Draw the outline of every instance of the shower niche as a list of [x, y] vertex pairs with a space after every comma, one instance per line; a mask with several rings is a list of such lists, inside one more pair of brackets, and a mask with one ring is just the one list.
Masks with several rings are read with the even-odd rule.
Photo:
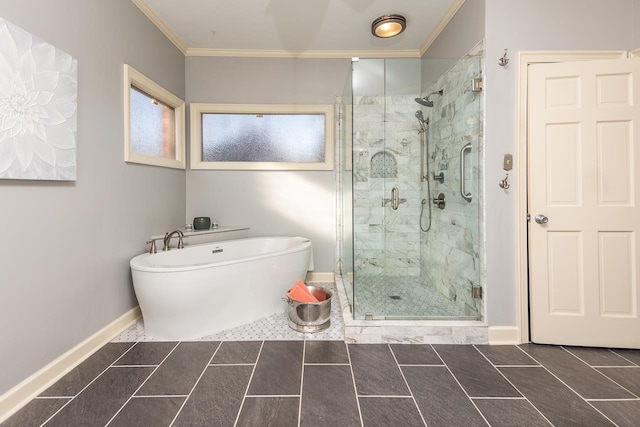
[[383, 151], [375, 153], [371, 158], [370, 171], [370, 178], [397, 178], [397, 163], [395, 157], [390, 153]]
[[[338, 263], [339, 271], [345, 284], [354, 319], [392, 320], [396, 319], [461, 320], [482, 320], [483, 301], [473, 297], [473, 289], [481, 285], [479, 183], [478, 153], [481, 141], [481, 93], [471, 91], [468, 82], [482, 75], [482, 46], [463, 58], [442, 60], [432, 59], [365, 59], [352, 63], [352, 73], [342, 98], [342, 119], [350, 135], [341, 135], [341, 141], [351, 142], [341, 146], [343, 154], [339, 163], [342, 231]], [[469, 145], [462, 165], [459, 160], [461, 148]], [[446, 203], [434, 204], [439, 197], [446, 198]], [[403, 203], [384, 203], [395, 198]], [[464, 198], [463, 194], [471, 194], [470, 201]]]

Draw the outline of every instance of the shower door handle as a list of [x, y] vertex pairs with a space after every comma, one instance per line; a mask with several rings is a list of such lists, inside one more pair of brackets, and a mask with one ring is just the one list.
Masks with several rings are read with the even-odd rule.
[[399, 198], [399, 189], [396, 187], [394, 187], [391, 192], [391, 198], [383, 198], [382, 201], [382, 207], [386, 207], [387, 203], [391, 203], [391, 208], [396, 211], [401, 203], [406, 203], [408, 199]]
[[465, 174], [466, 167], [465, 154], [468, 150], [470, 152], [472, 148], [472, 143], [467, 143], [469, 144], [464, 145], [460, 151], [460, 192], [463, 199], [470, 203], [472, 200], [472, 194], [466, 191]]
[[392, 191], [391, 192], [391, 206], [393, 210], [397, 210], [399, 206], [400, 201], [399, 196], [399, 191], [398, 187], [393, 187]]

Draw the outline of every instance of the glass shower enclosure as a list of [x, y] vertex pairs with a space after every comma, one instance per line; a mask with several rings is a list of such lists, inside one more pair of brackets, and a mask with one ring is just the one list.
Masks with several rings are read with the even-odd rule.
[[481, 76], [481, 48], [463, 58], [442, 60], [430, 59], [363, 59], [352, 63], [352, 72], [342, 97], [338, 160], [340, 239], [338, 269], [346, 288], [354, 319], [452, 319], [477, 320], [482, 318], [480, 239], [479, 154], [482, 133], [481, 124], [482, 94], [472, 90], [472, 80]]

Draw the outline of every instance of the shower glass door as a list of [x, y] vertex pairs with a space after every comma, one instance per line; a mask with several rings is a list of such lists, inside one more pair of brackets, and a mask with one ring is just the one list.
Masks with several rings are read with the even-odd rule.
[[[473, 283], [479, 283], [479, 274], [471, 281], [465, 274], [481, 265], [472, 256], [478, 257], [477, 245], [467, 248], [467, 237], [478, 238], [477, 167], [477, 150], [479, 138], [479, 106], [473, 120], [469, 117], [473, 108], [464, 103], [473, 96], [451, 86], [463, 76], [425, 77], [423, 59], [364, 59], [353, 63], [351, 108], [352, 112], [352, 163], [351, 180], [353, 267], [352, 307], [355, 319], [405, 319], [478, 318], [478, 305], [471, 299], [471, 309], [457, 303], [458, 295], [447, 287], [449, 281], [460, 281], [470, 297]], [[452, 153], [473, 140], [475, 148], [464, 153], [466, 165], [462, 170]], [[427, 167], [433, 172], [444, 172], [445, 180], [440, 182], [421, 180], [421, 170]], [[444, 93], [429, 98], [433, 107], [421, 106], [416, 100], [424, 96], [440, 84]], [[466, 187], [476, 196], [473, 205], [461, 198], [459, 184], [463, 175]], [[445, 210], [429, 207], [440, 192], [445, 196]], [[462, 218], [475, 208], [475, 223]], [[429, 232], [421, 232], [421, 225], [431, 221], [432, 226]], [[429, 142], [429, 150], [421, 166], [421, 154]], [[442, 270], [437, 274], [430, 271], [432, 262]], [[422, 111], [422, 127], [417, 118], [417, 111]], [[468, 125], [473, 122], [476, 128], [471, 132]], [[466, 248], [471, 255], [465, 258]], [[449, 261], [461, 262], [452, 266]]]
[[354, 317], [381, 319], [409, 313], [413, 296], [406, 292], [411, 288], [408, 284], [420, 276], [420, 236], [417, 232], [420, 202], [419, 163], [415, 162], [421, 151], [415, 116], [416, 106], [414, 99], [420, 94], [420, 59], [367, 59], [353, 63], [353, 153], [354, 275]]

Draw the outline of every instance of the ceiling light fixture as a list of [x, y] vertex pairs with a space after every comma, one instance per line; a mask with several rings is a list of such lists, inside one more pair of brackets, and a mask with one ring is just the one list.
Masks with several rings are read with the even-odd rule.
[[404, 16], [395, 14], [381, 16], [372, 22], [371, 31], [374, 36], [381, 38], [386, 38], [393, 37], [403, 32], [406, 27], [406, 20]]

